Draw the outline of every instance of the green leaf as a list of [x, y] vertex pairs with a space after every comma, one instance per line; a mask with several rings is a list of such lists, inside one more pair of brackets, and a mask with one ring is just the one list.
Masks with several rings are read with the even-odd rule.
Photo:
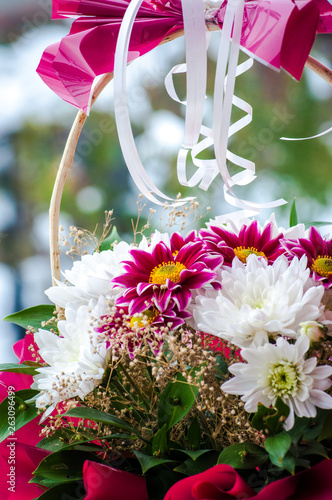
[[313, 455], [317, 455], [322, 456], [325, 458], [329, 458], [326, 448], [320, 443], [314, 440], [310, 440], [305, 443], [306, 445], [305, 449], [300, 451], [300, 455], [302, 456]]
[[316, 228], [321, 227], [327, 226], [328, 225], [332, 225], [332, 222], [330, 221], [307, 221], [309, 222], [304, 222], [305, 228], [305, 229], [309, 229], [311, 226], [315, 226]]
[[284, 421], [285, 421], [289, 414], [289, 407], [278, 397], [275, 404], [274, 408], [268, 408], [259, 402], [257, 411], [253, 417], [251, 422], [254, 428], [267, 434], [271, 434], [273, 435], [277, 434], [282, 430]]
[[29, 480], [29, 483], [37, 484], [41, 486], [43, 486], [47, 488], [51, 488], [62, 483], [59, 483], [59, 481], [53, 479], [47, 478], [42, 477], [44, 476], [35, 476]]
[[[198, 474], [216, 465], [218, 457], [218, 453], [214, 450], [199, 450], [203, 452], [203, 453], [195, 458], [190, 458], [175, 468], [174, 471], [181, 473], [187, 476]], [[197, 451], [192, 453], [198, 453]]]
[[155, 469], [150, 473], [146, 474], [146, 482], [148, 494], [148, 499], [159, 500], [163, 500], [166, 494], [171, 487], [171, 486], [183, 478], [182, 475], [170, 470], [164, 469]]
[[219, 355], [217, 356], [218, 370], [222, 376], [223, 376], [227, 375], [228, 371], [228, 365], [223, 356]]
[[[36, 368], [22, 364], [7, 363], [5, 364], [0, 364], [0, 372], [4, 372], [21, 373], [29, 375], [33, 375], [37, 374]], [[38, 365], [41, 366], [43, 365]]]
[[153, 456], [158, 457], [163, 456], [167, 453], [168, 449], [168, 439], [166, 423], [162, 428], [158, 430], [152, 441], [152, 452]]
[[195, 414], [195, 416], [189, 427], [187, 437], [188, 444], [190, 449], [193, 450], [199, 450], [201, 442], [201, 430], [199, 422], [197, 417]]
[[26, 389], [14, 393], [9, 392], [7, 397], [0, 405], [0, 442], [12, 435], [14, 431], [19, 429], [35, 418], [38, 414], [38, 410], [34, 404], [27, 404], [26, 401], [37, 394], [39, 392], [31, 389]]
[[121, 239], [117, 231], [117, 230], [116, 226], [113, 226], [112, 230], [109, 236], [100, 244], [99, 249], [100, 252], [111, 249], [114, 242], [117, 241], [121, 241]]
[[[65, 430], [61, 429], [53, 434], [53, 435], [42, 439], [36, 446], [50, 451], [55, 452], [60, 450], [78, 448], [82, 449], [82, 445], [89, 443], [92, 441], [96, 441], [100, 440], [107, 441], [114, 439], [128, 440], [137, 439], [136, 437], [128, 434], [113, 434], [105, 436], [99, 436], [95, 434], [90, 433], [81, 431], [79, 435], [82, 439], [77, 439], [77, 433], [75, 438], [75, 432], [71, 432], [67, 429]], [[69, 445], [69, 440], [72, 442]]]
[[219, 456], [217, 463], [220, 464], [226, 464], [230, 465], [235, 468], [240, 469], [249, 469], [260, 466], [267, 460], [268, 456], [265, 450], [261, 447], [253, 443], [237, 443], [229, 446], [222, 451]]
[[[53, 317], [54, 312], [55, 308], [54, 305], [40, 305], [31, 307], [18, 312], [12, 314], [4, 318], [4, 321], [8, 321], [18, 325], [22, 327], [27, 330], [30, 326], [36, 330], [37, 330], [41, 327], [41, 323], [48, 320]], [[48, 330], [55, 327], [56, 325], [49, 324], [41, 328]]]
[[269, 453], [269, 457], [272, 463], [278, 467], [287, 470], [292, 474], [296, 473], [295, 472], [296, 460], [295, 456], [290, 453], [290, 449], [292, 444], [292, 440], [291, 435], [284, 431], [274, 436], [270, 437], [266, 439], [265, 444], [265, 450]]
[[283, 460], [290, 448], [292, 441], [291, 437], [288, 433], [284, 431], [276, 435], [277, 436], [268, 437], [265, 442], [264, 447], [265, 445], [265, 449], [269, 454], [271, 459], [271, 455], [281, 464]]
[[324, 409], [317, 408], [317, 413], [316, 417], [310, 419], [310, 424], [303, 434], [303, 439], [306, 440], [318, 440], [319, 436], [320, 436], [325, 424], [329, 414], [331, 418], [331, 412], [330, 414], [328, 410], [322, 410]]
[[96, 455], [86, 451], [72, 450], [61, 450], [45, 457], [41, 462], [33, 473], [35, 475], [60, 483], [74, 481], [81, 479], [83, 474], [83, 465], [86, 460], [91, 460], [99, 462], [100, 460]]
[[289, 225], [291, 227], [296, 226], [298, 223], [298, 219], [296, 207], [296, 199], [295, 197], [291, 206], [290, 214]]
[[327, 413], [321, 432], [318, 438], [318, 441], [322, 441], [326, 439], [331, 439], [332, 437], [332, 412], [330, 409]]
[[70, 482], [59, 484], [53, 487], [46, 491], [40, 496], [36, 500], [82, 500], [85, 498], [86, 494], [82, 481], [74, 481]]
[[210, 452], [214, 450], [207, 449], [203, 450], [197, 450], [193, 451], [189, 450], [184, 450], [184, 449], [182, 450], [178, 450], [190, 457], [193, 461], [195, 461], [200, 457]]
[[287, 453], [281, 462], [280, 461], [275, 455], [269, 455], [271, 462], [279, 468], [289, 471], [293, 476], [295, 472], [296, 463], [298, 462], [300, 466], [300, 461], [295, 458], [291, 453]]
[[300, 439], [301, 440], [305, 431], [310, 425], [311, 420], [310, 418], [302, 417], [301, 418], [296, 416], [294, 425], [291, 429], [287, 431], [291, 438], [293, 443], [297, 443]]
[[185, 378], [181, 374], [177, 374], [174, 381], [169, 382], [160, 397], [158, 407], [158, 425], [161, 429], [166, 423], [167, 429], [169, 429], [187, 415], [195, 402], [198, 391], [198, 387], [188, 384]]
[[80, 418], [96, 422], [100, 422], [110, 426], [120, 428], [129, 432], [137, 433], [129, 424], [128, 424], [117, 417], [104, 412], [89, 408], [81, 406], [71, 409], [62, 416], [68, 416]]
[[160, 465], [162, 465], [168, 463], [179, 463], [171, 459], [159, 458], [137, 451], [133, 451], [139, 461], [142, 468], [143, 475], [144, 474], [149, 470]]

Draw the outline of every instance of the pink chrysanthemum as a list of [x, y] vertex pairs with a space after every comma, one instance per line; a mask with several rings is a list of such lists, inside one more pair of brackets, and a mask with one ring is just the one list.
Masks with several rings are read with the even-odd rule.
[[231, 266], [234, 257], [238, 257], [244, 264], [249, 254], [253, 254], [263, 257], [271, 264], [279, 256], [285, 252], [280, 242], [284, 234], [280, 233], [273, 238], [273, 226], [272, 222], [268, 223], [262, 230], [257, 221], [253, 221], [248, 225], [244, 224], [237, 234], [231, 231], [227, 228], [223, 226], [211, 226], [207, 229], [200, 230], [200, 235], [204, 242], [206, 249], [213, 254], [219, 254], [223, 256], [224, 260], [223, 265]]
[[307, 257], [307, 264], [311, 271], [313, 277], [327, 288], [332, 287], [332, 239], [327, 240], [322, 237], [315, 227], [311, 227], [309, 233], [308, 239], [304, 238], [299, 238], [296, 240], [282, 240], [282, 244], [291, 256], [296, 256], [300, 258], [305, 254]]
[[203, 242], [199, 240], [193, 242], [191, 238], [184, 239], [176, 233], [172, 235], [170, 248], [163, 242], [159, 242], [153, 249], [151, 253], [136, 248], [130, 251], [132, 261], [125, 261], [123, 265], [125, 273], [113, 279], [113, 283], [126, 289], [122, 296], [116, 300], [116, 306], [128, 306], [129, 314], [133, 314], [142, 312], [154, 306], [163, 315], [168, 311], [174, 311], [178, 314], [184, 312], [191, 299], [191, 290], [199, 288], [211, 282], [216, 276], [214, 270], [223, 262], [221, 257], [209, 256], [203, 248]]

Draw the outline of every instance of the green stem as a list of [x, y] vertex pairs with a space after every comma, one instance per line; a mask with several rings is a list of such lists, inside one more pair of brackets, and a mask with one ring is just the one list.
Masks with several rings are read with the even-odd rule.
[[125, 376], [129, 382], [135, 390], [135, 391], [148, 411], [150, 410], [150, 403], [148, 400], [138, 387], [132, 378], [129, 374], [125, 367], [120, 363], [119, 363], [118, 367], [122, 370]]
[[[115, 379], [113, 379], [111, 383], [117, 389], [118, 389], [119, 394], [122, 395], [124, 392], [133, 404], [134, 405], [137, 405], [137, 403], [134, 399], [126, 389], [120, 382]], [[144, 416], [143, 414], [139, 414], [141, 413], [133, 406], [133, 410], [138, 418], [139, 417], [140, 420], [145, 417]]]

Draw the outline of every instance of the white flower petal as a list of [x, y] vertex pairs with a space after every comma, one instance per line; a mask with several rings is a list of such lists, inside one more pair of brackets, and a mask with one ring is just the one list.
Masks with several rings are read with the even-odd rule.
[[316, 389], [312, 389], [310, 393], [310, 401], [315, 405], [321, 408], [326, 409], [332, 409], [332, 397], [326, 393], [322, 391]]
[[316, 367], [316, 358], [305, 359], [307, 353], [310, 346], [310, 342], [307, 336], [303, 335], [292, 345], [284, 337], [279, 337], [275, 344], [266, 344], [257, 348], [246, 348], [241, 350], [241, 356], [247, 363], [235, 363], [229, 367], [229, 371], [235, 376], [223, 384], [221, 388], [224, 392], [241, 396], [241, 398], [245, 403], [244, 409], [249, 412], [256, 412], [259, 402], [267, 406], [275, 403], [278, 396], [290, 407], [290, 413], [285, 423], [285, 430], [290, 429], [294, 424], [294, 415], [310, 418], [316, 416], [316, 407], [328, 409], [332, 407], [332, 397], [324, 392], [331, 384], [329, 377], [331, 373], [331, 367], [327, 366]]
[[[297, 339], [300, 322], [323, 320], [323, 307], [321, 302], [324, 291], [323, 287], [317, 285], [309, 276], [309, 272], [306, 268], [306, 257], [299, 259], [293, 258], [290, 264], [285, 256], [280, 256], [272, 265], [268, 265], [266, 260], [250, 254], [245, 264], [235, 257], [231, 266], [221, 271], [222, 289], [216, 292], [214, 297], [207, 297], [205, 293], [198, 293], [190, 309], [193, 313], [196, 325], [203, 331], [223, 338], [242, 348], [263, 345], [271, 337], [275, 338], [282, 335]], [[307, 350], [304, 341], [302, 350]]]

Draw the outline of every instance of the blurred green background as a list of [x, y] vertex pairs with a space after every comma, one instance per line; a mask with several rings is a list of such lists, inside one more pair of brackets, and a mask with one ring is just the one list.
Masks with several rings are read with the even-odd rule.
[[[70, 20], [51, 21], [51, 0], [16, 0], [1, 7], [0, 28], [0, 102], [0, 311], [3, 316], [21, 308], [47, 301], [42, 291], [51, 285], [48, 251], [48, 207], [54, 181], [66, 139], [77, 111], [53, 94], [36, 75], [35, 70], [44, 48], [67, 34], [70, 26]], [[295, 196], [300, 220], [332, 220], [332, 133], [314, 140], [289, 142], [280, 141], [279, 137], [304, 137], [314, 135], [330, 127], [332, 88], [306, 68], [300, 82], [296, 82], [283, 72], [278, 73], [256, 62], [251, 70], [236, 79], [236, 94], [253, 106], [253, 122], [231, 139], [230, 150], [256, 163], [257, 180], [247, 188], [237, 188], [238, 197], [257, 202], [266, 202], [282, 197], [291, 203]], [[175, 164], [177, 152], [183, 139], [183, 107], [172, 101], [165, 91], [163, 79], [173, 66], [184, 61], [184, 40], [178, 39], [156, 49], [131, 65], [128, 71], [128, 92], [133, 129], [144, 165], [154, 181], [167, 195], [174, 196], [180, 191], [184, 195], [196, 196], [204, 213], [206, 206], [211, 206], [210, 218], [234, 210], [223, 201], [221, 181], [217, 180], [207, 193], [198, 189], [186, 190], [177, 181]], [[111, 83], [96, 103], [82, 133], [72, 169], [68, 177], [62, 202], [61, 222], [67, 231], [71, 224], [93, 231], [97, 223], [102, 227], [105, 210], [114, 209], [118, 232], [129, 241], [132, 235], [131, 218], [136, 218], [138, 191], [129, 177], [119, 146], [113, 118]], [[311, 54], [331, 68], [332, 40], [331, 35], [319, 35]], [[214, 33], [211, 40], [209, 55], [209, 95], [211, 95], [219, 35]], [[2, 322], [0, 331], [9, 346], [18, 333]], [[275, 210], [279, 224], [286, 226], [290, 207], [286, 205]], [[180, 95], [184, 96], [184, 79], [179, 76], [175, 82]], [[212, 107], [208, 99], [206, 120], [211, 119]], [[152, 222], [159, 229], [160, 216], [157, 212]], [[72, 265], [68, 258], [62, 257], [62, 268]], [[264, 210], [260, 217], [263, 222], [272, 210]], [[148, 206], [143, 215], [148, 215]]]

